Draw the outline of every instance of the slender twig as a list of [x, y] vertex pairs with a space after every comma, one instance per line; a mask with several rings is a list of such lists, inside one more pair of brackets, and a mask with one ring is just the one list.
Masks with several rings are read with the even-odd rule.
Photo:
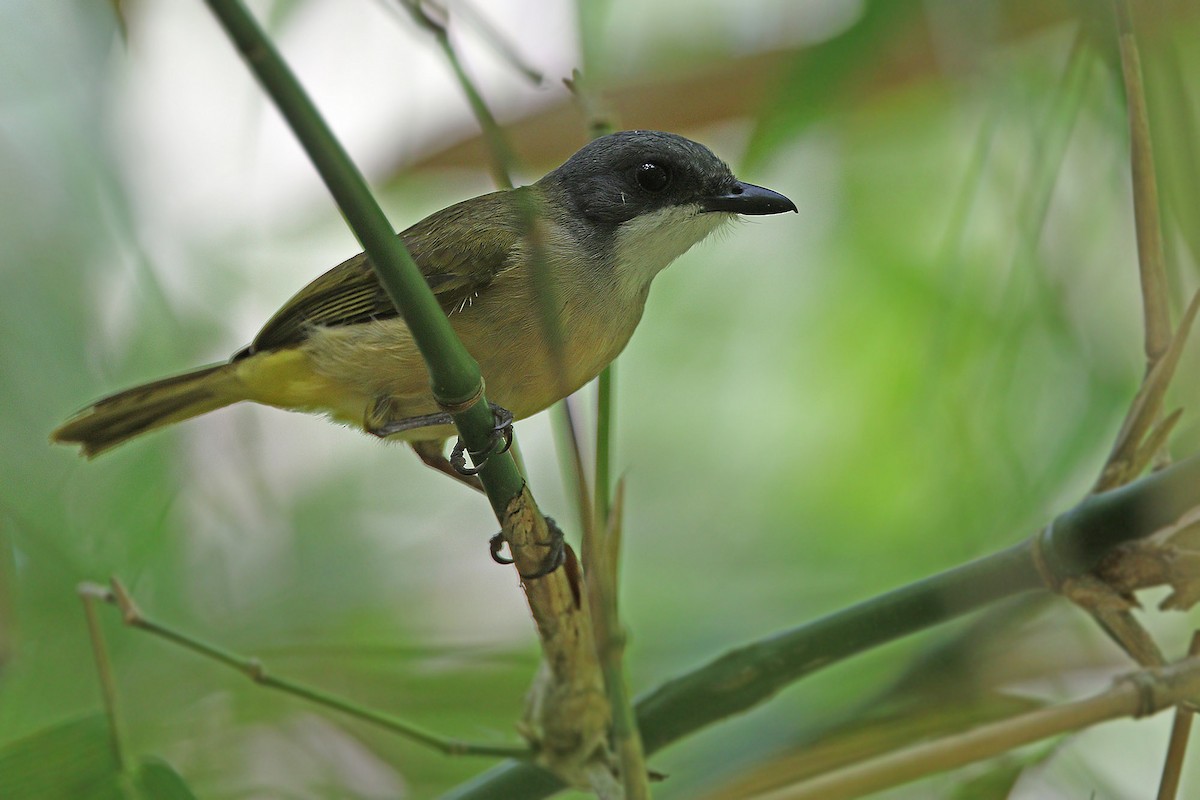
[[[418, 0], [401, 0], [401, 4], [418, 24], [435, 37], [467, 98], [491, 152], [494, 178], [501, 188], [511, 188], [516, 159], [495, 118], [474, 83], [467, 74], [449, 37], [445, 10], [435, 3]], [[591, 573], [593, 562], [610, 563], [603, 555], [603, 543], [598, 543], [596, 535], [597, 525], [592, 509], [592, 498], [584, 466], [580, 429], [575, 421], [570, 397], [564, 397], [554, 408], [553, 415], [560, 433], [558, 442], [565, 484], [576, 499], [579, 521], [582, 529], [583, 557], [586, 572]], [[535, 207], [529, 201], [520, 204], [532, 266], [533, 296], [537, 298], [543, 330], [554, 372], [565, 382], [567, 369], [564, 331], [558, 314], [557, 287], [544, 254], [544, 232]], [[603, 613], [604, 605], [592, 603], [591, 614]], [[598, 654], [606, 637], [597, 634]], [[588, 581], [589, 598], [596, 585]], [[564, 385], [561, 390], [565, 395], [570, 389]], [[621, 700], [628, 709], [628, 697]], [[638, 769], [644, 771], [639, 762]]]
[[258, 658], [241, 656], [146, 617], [140, 610], [124, 585], [114, 577], [111, 582], [111, 589], [93, 584], [84, 584], [80, 589], [88, 609], [90, 599], [100, 600], [118, 608], [126, 625], [140, 629], [241, 673], [260, 685], [280, 691], [373, 724], [444, 754], [525, 759], [533, 756], [529, 746], [478, 744], [442, 737], [390, 715], [370, 709], [305, 684], [272, 675]]
[[[490, 155], [490, 164], [493, 178], [499, 188], [510, 188], [514, 185], [512, 175], [519, 170], [520, 164], [507, 139], [475, 83], [465, 70], [449, 37], [445, 9], [432, 3], [415, 0], [399, 0], [398, 5], [408, 12], [417, 25], [433, 34], [448, 61], [480, 127]], [[527, 475], [519, 443], [514, 440], [510, 450], [521, 476]], [[515, 58], [516, 54], [507, 43], [496, 41], [495, 45], [508, 47], [507, 54]], [[528, 74], [522, 63], [513, 63], [523, 74]], [[441, 12], [441, 18], [434, 17], [430, 10]], [[489, 29], [484, 33], [495, 34], [494, 30]], [[480, 24], [487, 24], [481, 18]], [[532, 227], [527, 221], [526, 227]]]
[[[1177, 795], [1194, 715], [1194, 709], [1181, 704], [1176, 709], [1162, 776], [1156, 800], [1174, 800]], [[1193, 658], [1200, 656], [1200, 630], [1193, 635], [1189, 649], [1189, 656]]]
[[[434, 36], [452, 69], [480, 126], [490, 154], [493, 177], [499, 188], [513, 188], [512, 175], [518, 167], [517, 159], [503, 132], [479, 90], [464, 68], [455, 48], [450, 40], [445, 9], [429, 0], [400, 0], [400, 5], [408, 11], [415, 22]], [[557, 312], [556, 287], [545, 259], [542, 255], [542, 231], [537, 218], [537, 209], [527, 202], [520, 205], [527, 239], [530, 243], [534, 295], [541, 311], [541, 320], [555, 373], [564, 377], [566, 368], [565, 337]], [[564, 400], [557, 404], [553, 413], [565, 430], [565, 443], [570, 457], [565, 462], [570, 465], [567, 484], [586, 485], [586, 477], [582, 471], [581, 444], [578, 427], [573, 422], [571, 411]], [[590, 513], [586, 511], [585, 494], [577, 492], [583, 525], [590, 524]], [[570, 389], [563, 387], [564, 394]]]
[[456, 13], [480, 33], [482, 41], [489, 45], [496, 54], [511, 67], [533, 84], [538, 85], [543, 83], [545, 79], [541, 71], [527, 62], [512, 42], [484, 15], [471, 3], [464, 0], [456, 0], [455, 5]]
[[650, 797], [649, 778], [642, 741], [624, 667], [624, 659], [627, 637], [618, 612], [617, 578], [624, 488], [624, 481], [618, 484], [607, 529], [600, 539], [598, 555], [589, 572], [589, 599], [592, 604], [598, 652], [611, 707], [614, 745], [621, 765], [621, 778], [627, 800], [644, 800]]
[[592, 507], [591, 492], [585, 470], [581, 429], [576, 422], [572, 398], [567, 396], [555, 406], [554, 420], [559, 433], [558, 440], [564, 482], [576, 503], [579, 523], [582, 531], [583, 561], [586, 570], [590, 568], [591, 550], [594, 541], [595, 521]]
[[[432, 3], [419, 0], [399, 0], [398, 5], [407, 11], [417, 25], [433, 34], [451, 67], [457, 81], [462, 89], [479, 124], [490, 155], [490, 162], [493, 178], [499, 188], [513, 188], [512, 175], [519, 170], [520, 164], [506, 137], [475, 83], [465, 70], [449, 36], [445, 9]], [[501, 48], [519, 71], [537, 82], [541, 80], [540, 74], [530, 72], [509, 44], [501, 39], [494, 29], [486, 28], [485, 37], [497, 36], [490, 40], [494, 46]], [[527, 475], [519, 443], [514, 440], [510, 451], [521, 475]], [[477, 12], [473, 12], [475, 21], [481, 26], [489, 25]], [[442, 18], [434, 17], [428, 9], [439, 11]], [[532, 222], [527, 219], [524, 224], [527, 229], [532, 228]], [[466, 11], [467, 6], [460, 4], [458, 9]]]
[[[1165, 453], [1167, 429], [1161, 424], [1163, 399], [1196, 309], [1195, 299], [1176, 332], [1172, 334], [1168, 304], [1168, 286], [1163, 249], [1161, 220], [1153, 154], [1140, 58], [1134, 34], [1130, 9], [1126, 0], [1113, 0], [1129, 122], [1134, 215], [1144, 319], [1145, 376], [1119, 433], [1096, 486], [1097, 492], [1131, 480], [1159, 453]], [[1144, 438], [1156, 428], [1158, 433], [1153, 449], [1145, 447]]]
[[1171, 339], [1168, 299], [1168, 286], [1163, 251], [1162, 232], [1152, 144], [1149, 127], [1140, 56], [1133, 29], [1131, 11], [1127, 0], [1113, 0], [1130, 128], [1132, 180], [1134, 197], [1134, 212], [1145, 326], [1144, 346], [1148, 372], [1165, 352]]
[[[597, 538], [597, 525], [592, 509], [592, 497], [585, 471], [580, 427], [576, 423], [570, 395], [555, 404], [553, 414], [560, 434], [557, 440], [564, 471], [564, 482], [575, 497], [582, 534], [582, 554], [589, 600], [604, 589], [592, 577], [598, 569], [608, 573], [605, 542]], [[545, 229], [534, 204], [523, 195], [518, 198], [532, 268], [533, 296], [537, 302], [553, 373], [562, 381], [561, 394], [567, 395], [571, 387], [567, 386], [566, 332], [558, 312], [558, 286], [545, 255]], [[419, 0], [401, 0], [414, 19], [435, 36], [467, 97], [491, 151], [494, 171], [501, 188], [512, 188], [511, 174], [516, 160], [500, 128], [482, 96], [466, 73], [450, 40], [445, 19], [434, 19], [428, 9], [446, 13], [433, 3]], [[601, 661], [610, 706], [621, 706], [627, 718], [633, 717], [623, 679], [612, 681], [610, 663], [603, 658], [609, 639], [607, 622], [600, 618], [593, 629], [596, 650], [594, 656]], [[619, 749], [623, 776], [628, 776], [631, 769], [644, 774], [644, 765], [640, 760], [630, 768], [625, 767], [625, 749]], [[589, 609], [594, 619], [606, 612], [608, 605], [602, 602], [590, 602]], [[605, 776], [591, 771], [586, 774], [594, 790], [602, 791], [596, 780]], [[649, 793], [626, 790], [627, 800], [638, 800]], [[617, 739], [618, 746], [627, 743], [627, 739]]]
[[474, 115], [479, 122], [490, 153], [493, 178], [500, 188], [513, 188], [512, 176], [517, 166], [517, 159], [494, 116], [474, 82], [467, 73], [449, 37], [446, 9], [428, 0], [400, 0], [400, 5], [408, 11], [416, 24], [432, 34], [449, 63]]
[[[589, 139], [595, 139], [612, 133], [617, 127], [614, 113], [602, 100], [599, 93], [580, 69], [575, 69], [570, 77], [563, 79], [563, 84], [572, 94], [584, 117], [587, 132]], [[587, 15], [581, 7], [580, 12], [581, 25]], [[581, 33], [581, 38], [586, 39], [586, 35]]]
[[[612, 497], [611, 472], [614, 424], [615, 362], [601, 372], [597, 385], [596, 444], [591, 512], [594, 516], [584, 533], [591, 536], [590, 559], [585, 559], [588, 569], [588, 596], [592, 611], [597, 652], [603, 672], [612, 716], [614, 746], [621, 766], [621, 778], [626, 800], [644, 800], [651, 795], [643, 745], [624, 666], [627, 636], [618, 611], [618, 571], [622, 527], [623, 483], [615, 503]], [[611, 115], [606, 112], [577, 69], [566, 83], [584, 112], [589, 136], [594, 139], [612, 132]]]
[[1102, 492], [1124, 484], [1141, 474], [1158, 448], [1165, 443], [1166, 436], [1177, 418], [1170, 415], [1164, 419], [1162, 413], [1165, 398], [1200, 308], [1200, 292], [1196, 292], [1185, 311], [1167, 349], [1147, 373], [1134, 397], [1093, 491]]
[[1153, 714], [1188, 699], [1200, 691], [1200, 659], [1190, 658], [1171, 666], [1134, 673], [1116, 682], [1112, 688], [1085, 699], [1040, 709], [931, 742], [917, 745], [825, 774], [795, 786], [755, 796], [755, 800], [838, 800], [858, 797], [1004, 753], [1025, 745], [1051, 737], [1080, 730], [1105, 721], [1124, 717], [1139, 718]]
[[612, 483], [611, 468], [613, 461], [613, 441], [615, 426], [615, 410], [614, 406], [616, 363], [615, 360], [601, 372], [597, 384], [596, 441], [594, 476], [594, 509], [598, 527], [608, 528], [610, 521]]
[[125, 752], [118, 719], [116, 683], [109, 654], [95, 607], [95, 600], [106, 600], [108, 591], [105, 587], [92, 583], [84, 582], [77, 587], [77, 592], [82, 600], [93, 654], [100, 683], [101, 695], [105, 711], [109, 733], [110, 744], [116, 765], [120, 771], [125, 772], [128, 766], [125, 760]]
[[[1135, 228], [1138, 248], [1138, 265], [1143, 306], [1146, 366], [1142, 383], [1133, 401], [1092, 491], [1101, 492], [1130, 482], [1153, 462], [1169, 463], [1168, 437], [1181, 416], [1179, 410], [1163, 418], [1163, 401], [1197, 311], [1200, 294], [1194, 297], [1176, 332], [1172, 334], [1168, 304], [1169, 299], [1153, 153], [1140, 60], [1128, 0], [1113, 0], [1130, 132], [1130, 154]], [[1149, 632], [1129, 609], [1109, 602], [1116, 591], [1098, 582], [1091, 590], [1070, 596], [1092, 614], [1103, 630], [1141, 666], [1163, 663], [1161, 651]]]

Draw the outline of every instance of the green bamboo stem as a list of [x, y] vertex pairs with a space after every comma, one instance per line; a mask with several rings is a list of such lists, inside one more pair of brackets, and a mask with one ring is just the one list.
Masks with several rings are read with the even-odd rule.
[[[612, 741], [620, 762], [622, 783], [626, 800], [648, 800], [650, 792], [644, 747], [624, 667], [624, 659], [627, 637], [618, 612], [616, 571], [614, 561], [618, 553], [619, 538], [611, 527], [594, 524], [590, 528], [593, 540], [585, 552], [590, 553], [587, 572], [588, 601], [591, 607], [597, 653], [602, 670], [612, 718]], [[619, 518], [612, 521], [619, 524]]]
[[500, 189], [511, 189], [514, 185], [511, 177], [517, 165], [517, 159], [480, 92], [462, 64], [450, 40], [445, 22], [432, 16], [427, 9], [427, 5], [419, 0], [402, 0], [401, 5], [408, 11], [415, 23], [432, 34], [450, 65], [474, 115], [479, 123], [491, 157], [491, 168], [493, 179]]
[[[594, 469], [591, 506], [582, 508], [589, 517], [584, 528], [585, 535], [593, 539], [590, 549], [592, 557], [585, 560], [597, 651], [602, 669], [612, 717], [612, 739], [621, 767], [621, 778], [626, 800], [648, 800], [651, 795], [644, 746], [624, 666], [627, 636], [618, 611], [618, 566], [620, 554], [620, 508], [613, 505], [611, 472], [614, 430], [615, 360], [603, 370], [598, 378]], [[576, 72], [568, 84], [585, 112], [590, 139], [610, 134], [614, 127], [580, 74]]]
[[1000, 599], [1042, 588], [1042, 582], [1033, 560], [1031, 543], [1025, 540], [1015, 546], [852, 606], [778, 635], [726, 653], [699, 670], [666, 683], [638, 701], [638, 709], [647, 750], [654, 751], [699, 728], [758, 705], [793, 682], [848, 657], [968, 613]]
[[[483, 382], [477, 364], [458, 339], [413, 260], [371, 194], [363, 178], [278, 53], [239, 0], [205, 0], [300, 141], [367, 254], [378, 277], [410, 329], [429, 370], [433, 395], [441, 405], [454, 408], [478, 398], [468, 409], [454, 414], [455, 423], [468, 450], [485, 451], [492, 443], [494, 418], [483, 394]], [[495, 513], [502, 519], [507, 504], [525, 485], [513, 459], [506, 454], [489, 458], [479, 474]]]
[[585, 568], [590, 571], [591, 552], [590, 547], [595, 527], [591, 501], [591, 492], [585, 471], [580, 430], [576, 421], [571, 397], [566, 397], [554, 406], [554, 420], [564, 484], [576, 504], [583, 545], [583, 561]]
[[118, 719], [116, 682], [111, 661], [95, 607], [95, 601], [106, 599], [107, 591], [104, 587], [91, 583], [82, 583], [76, 589], [82, 601], [98, 677], [100, 682], [101, 694], [106, 716], [111, 750], [118, 769], [122, 772], [128, 772], [128, 764], [125, 757], [125, 749]]
[[[407, 323], [430, 372], [432, 393], [439, 404], [451, 411], [462, 442], [469, 451], [488, 451], [494, 446], [493, 415], [487, 403], [480, 370], [456, 336], [400, 239], [394, 234], [362, 178], [281, 59], [239, 0], [206, 0], [301, 141], [362, 244], [385, 289]], [[537, 703], [538, 723], [560, 732], [576, 725], [580, 742], [596, 741], [599, 726], [607, 726], [607, 713], [577, 713], [556, 699], [587, 690], [601, 679], [594, 649], [579, 644], [592, 641], [587, 606], [580, 606], [567, 572], [559, 569], [539, 580], [522, 581], [555, 684], [543, 686], [543, 703]], [[494, 511], [508, 536], [518, 570], [528, 574], [542, 566], [540, 553], [550, 541], [546, 521], [538, 511], [510, 452], [491, 456], [478, 472]], [[605, 764], [593, 763], [581, 767], [603, 779], [608, 770]], [[535, 263], [539, 244], [536, 224], [528, 232]], [[302, 696], [321, 701], [331, 699], [301, 692]], [[533, 221], [534, 208], [528, 208], [528, 218]], [[571, 636], [583, 630], [589, 635]]]
[[[492, 176], [500, 189], [513, 188], [512, 175], [518, 165], [517, 158], [478, 88], [467, 73], [450, 39], [445, 21], [433, 17], [425, 5], [417, 0], [402, 0], [401, 4], [418, 25], [431, 33], [440, 47], [456, 78], [480, 127], [489, 152]], [[560, 457], [565, 485], [575, 498], [582, 527], [591, 524], [586, 476], [583, 470], [582, 447], [577, 426], [574, 422], [568, 397], [555, 404], [552, 414], [561, 431], [557, 443], [561, 454], [565, 449], [566, 457]], [[555, 288], [544, 259], [535, 257], [539, 246], [535, 231], [534, 209], [526, 205], [523, 223], [530, 233], [535, 255], [534, 262], [535, 295], [538, 299], [546, 339], [552, 343], [552, 354], [560, 374], [564, 373], [564, 334], [555, 311]]]
[[608, 530], [611, 510], [613, 445], [615, 408], [614, 407], [616, 362], [614, 361], [601, 372], [597, 386], [596, 442], [594, 479], [594, 505], [598, 529]]
[[527, 62], [512, 42], [485, 16], [471, 3], [464, 0], [455, 0], [454, 11], [459, 17], [468, 21], [469, 25], [479, 33], [483, 42], [487, 44], [500, 59], [505, 62], [515, 71], [536, 87], [546, 80], [542, 72]]
[[[1042, 534], [997, 552], [725, 654], [687, 674], [663, 684], [638, 700], [635, 706], [646, 752], [652, 753], [725, 718], [752, 709], [792, 683], [851, 656], [957, 618], [995, 602], [1024, 593], [1047, 589], [1039, 569], [1048, 569], [1058, 580], [1087, 572], [1116, 547], [1149, 535], [1176, 521], [1200, 500], [1200, 456], [1194, 456], [1118, 489], [1089, 497], [1054, 520]], [[479, 800], [492, 797], [543, 798], [562, 787], [556, 779], [531, 765], [511, 763], [498, 766], [446, 795], [447, 800]], [[1035, 550], [1041, 554], [1041, 568], [1035, 558]]]

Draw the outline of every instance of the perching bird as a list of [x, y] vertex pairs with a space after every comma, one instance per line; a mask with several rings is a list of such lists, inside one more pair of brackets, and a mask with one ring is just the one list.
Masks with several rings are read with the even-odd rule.
[[[533, 185], [481, 195], [436, 212], [399, 234], [465, 346], [480, 366], [490, 400], [522, 419], [548, 407], [588, 383], [622, 351], [640, 320], [652, 278], [680, 255], [738, 214], [763, 215], [797, 210], [784, 195], [738, 181], [723, 161], [704, 146], [677, 135], [652, 131], [623, 131], [594, 140]], [[409, 442], [427, 464], [448, 472], [442, 446], [454, 430], [432, 396], [426, 369], [409, 331], [362, 253], [313, 280], [278, 311], [249, 345], [226, 362], [128, 389], [92, 404], [52, 433], [55, 442], [78, 443], [89, 458], [143, 433], [242, 401], [323, 414], [378, 435]]]

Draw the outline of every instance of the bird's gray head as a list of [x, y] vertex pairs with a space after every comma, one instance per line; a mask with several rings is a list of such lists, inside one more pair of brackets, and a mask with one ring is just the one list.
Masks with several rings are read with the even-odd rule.
[[738, 181], [725, 163], [706, 147], [676, 134], [654, 131], [624, 131], [593, 140], [537, 184], [553, 203], [566, 212], [566, 222], [583, 247], [614, 268], [623, 282], [645, 286], [655, 274], [697, 242], [737, 214], [761, 215], [796, 211], [795, 205], [780, 193]]

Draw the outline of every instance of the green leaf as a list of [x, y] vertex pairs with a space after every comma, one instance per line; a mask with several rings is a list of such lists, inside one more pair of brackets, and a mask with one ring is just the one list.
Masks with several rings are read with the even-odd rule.
[[100, 713], [93, 713], [55, 724], [0, 746], [0, 796], [9, 800], [50, 800], [88, 797], [94, 800], [122, 800], [123, 795], [119, 787], [119, 768], [112, 748], [105, 716]]
[[135, 776], [134, 784], [139, 795], [147, 800], [195, 800], [195, 796], [180, 775], [166, 762], [153, 756], [142, 760]]

